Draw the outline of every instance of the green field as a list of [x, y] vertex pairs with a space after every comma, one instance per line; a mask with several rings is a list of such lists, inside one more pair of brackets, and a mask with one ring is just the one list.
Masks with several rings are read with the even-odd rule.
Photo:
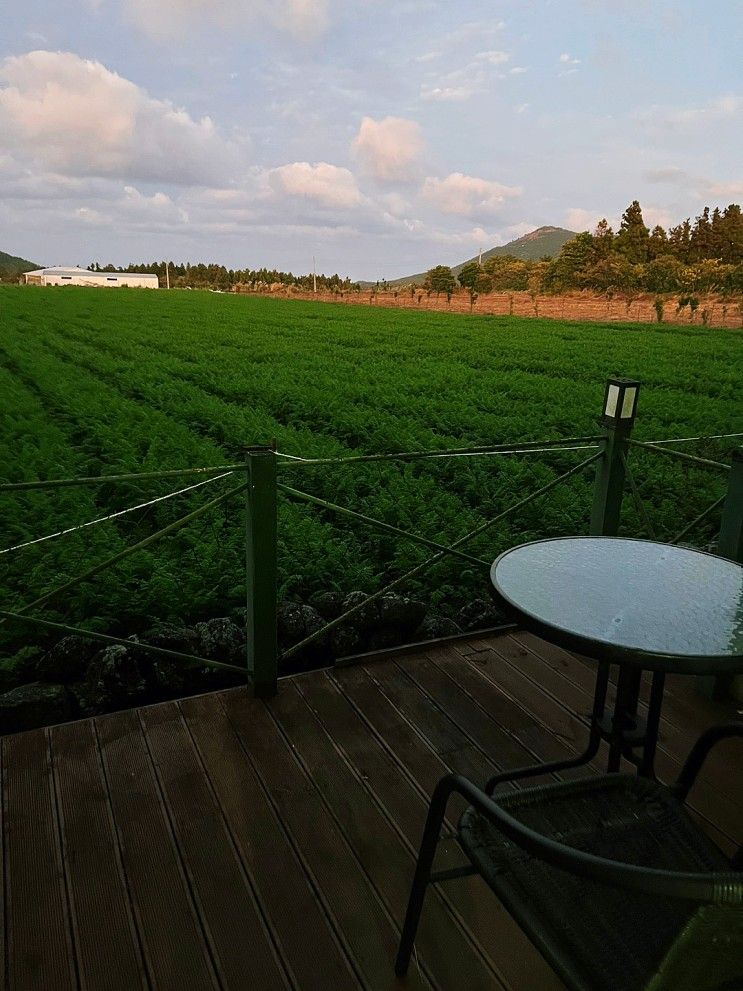
[[[461, 316], [188, 292], [146, 292], [0, 287], [0, 480], [13, 481], [218, 464], [240, 459], [245, 445], [277, 440], [281, 452], [304, 456], [327, 456], [508, 442], [595, 433], [607, 374], [636, 376], [644, 382], [635, 437], [648, 439], [743, 431], [743, 337], [739, 332], [657, 326], [607, 325]], [[44, 613], [49, 617], [126, 634], [143, 629], [154, 619], [189, 621], [228, 614], [243, 604], [243, 507], [237, 501], [83, 585]], [[298, 487], [439, 541], [451, 541], [579, 460], [586, 451], [525, 458], [485, 458], [356, 467], [295, 469], [285, 477]], [[304, 598], [321, 589], [371, 590], [425, 558], [427, 551], [304, 506], [281, 502], [279, 561], [282, 598]], [[181, 515], [231, 484], [228, 479], [133, 515], [0, 557], [1, 601], [16, 607]], [[183, 482], [113, 485], [0, 495], [3, 548], [99, 516], [189, 483]], [[633, 462], [658, 536], [668, 539], [724, 490], [724, 479], [640, 453]], [[591, 479], [576, 477], [472, 545], [472, 552], [489, 559], [509, 544], [536, 536], [586, 531]], [[473, 594], [486, 594], [486, 576], [457, 561], [438, 566], [414, 592], [442, 613], [453, 613]], [[628, 501], [624, 532], [642, 534], [642, 523]], [[695, 450], [724, 456], [731, 446], [708, 442]], [[702, 546], [714, 535], [714, 520], [692, 536]]]

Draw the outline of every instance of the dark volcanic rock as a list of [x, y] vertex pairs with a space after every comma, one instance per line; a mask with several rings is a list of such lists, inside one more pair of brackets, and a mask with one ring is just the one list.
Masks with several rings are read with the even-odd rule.
[[19, 685], [41, 680], [37, 673], [37, 667], [40, 659], [44, 653], [42, 649], [36, 646], [27, 646], [20, 649], [5, 669], [2, 678], [3, 690], [8, 690]]
[[458, 634], [462, 632], [458, 624], [451, 619], [432, 614], [425, 617], [415, 634], [415, 639], [419, 641], [433, 640]]
[[53, 683], [71, 683], [82, 678], [90, 661], [101, 649], [100, 642], [75, 635], [70, 635], [57, 642], [49, 651], [41, 656], [36, 663], [36, 674], [38, 679]]
[[[283, 651], [322, 629], [325, 625], [325, 621], [318, 611], [311, 606], [300, 603], [286, 601], [280, 603], [277, 610], [277, 631], [279, 648]], [[289, 669], [299, 669], [314, 661], [329, 660], [328, 652], [329, 640], [327, 635], [323, 635], [288, 660]]]
[[323, 591], [310, 597], [309, 603], [327, 622], [338, 617], [341, 613], [343, 605], [343, 597], [340, 593], [333, 591]]
[[357, 629], [344, 624], [331, 631], [330, 640], [330, 646], [333, 656], [337, 658], [341, 658], [353, 655], [362, 652], [366, 649], [362, 641], [361, 635]]
[[0, 696], [0, 733], [11, 733], [66, 721], [73, 717], [73, 709], [69, 695], [65, 686], [34, 682], [14, 689]]
[[100, 651], [89, 663], [85, 680], [89, 691], [88, 697], [90, 705], [101, 711], [139, 704], [147, 690], [147, 682], [144, 669], [146, 664], [143, 652], [136, 652], [136, 640], [131, 647], [117, 644]]
[[462, 608], [457, 616], [457, 622], [465, 632], [472, 630], [484, 629], [505, 623], [508, 619], [501, 613], [491, 600], [475, 598]]
[[198, 638], [196, 653], [209, 659], [236, 664], [244, 663], [245, 639], [244, 631], [226, 617], [212, 619], [198, 624], [194, 627]]
[[345, 621], [344, 625], [362, 632], [371, 631], [379, 625], [379, 609], [378, 600], [368, 604], [364, 603], [368, 597], [367, 593], [359, 591], [351, 591], [342, 602], [341, 614], [352, 608], [361, 605], [360, 609]]
[[399, 633], [404, 637], [412, 633], [419, 625], [425, 616], [426, 608], [423, 603], [407, 597], [395, 594], [388, 594], [378, 599], [379, 621], [381, 626]]
[[97, 687], [85, 681], [73, 682], [68, 687], [69, 692], [77, 711], [77, 715], [81, 718], [96, 716], [106, 711], [103, 703], [104, 697]]
[[191, 654], [198, 654], [199, 637], [195, 629], [188, 627], [172, 624], [158, 624], [145, 634], [142, 638], [145, 643], [161, 648]]

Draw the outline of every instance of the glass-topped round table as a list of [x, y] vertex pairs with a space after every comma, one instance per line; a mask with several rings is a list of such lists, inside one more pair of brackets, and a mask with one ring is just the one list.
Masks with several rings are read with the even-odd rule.
[[[491, 579], [496, 600], [524, 628], [557, 645], [578, 652], [599, 662], [589, 747], [584, 756], [568, 764], [582, 763], [594, 757], [603, 738], [610, 743], [609, 770], [617, 770], [622, 756], [636, 763], [644, 774], [652, 775], [665, 674], [672, 673], [715, 675], [743, 673], [743, 567], [732, 561], [699, 551], [649, 541], [599, 536], [549, 539], [521, 545], [501, 554], [491, 566]], [[637, 715], [642, 670], [654, 672], [646, 722], [642, 724]], [[616, 699], [612, 717], [604, 716], [609, 670], [611, 663], [620, 665]]]

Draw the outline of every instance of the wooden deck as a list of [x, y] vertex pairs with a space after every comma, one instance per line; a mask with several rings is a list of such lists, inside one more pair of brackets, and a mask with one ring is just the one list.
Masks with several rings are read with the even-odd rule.
[[[135, 988], [336, 991], [397, 988], [482, 991], [558, 991], [562, 986], [478, 877], [451, 881], [429, 891], [410, 977], [403, 983], [393, 978], [393, 961], [429, 795], [437, 779], [450, 768], [482, 782], [497, 768], [570, 755], [582, 747], [593, 675], [589, 664], [523, 633], [469, 641], [329, 672], [315, 672], [283, 680], [277, 698], [265, 704], [237, 689], [2, 738], [1, 972], [7, 989], [131, 991]], [[716, 840], [727, 849], [743, 838], [740, 756], [733, 740], [714, 754], [691, 798], [694, 808]], [[730, 716], [733, 709], [695, 697], [689, 680], [669, 679], [658, 764], [660, 776], [673, 777], [692, 740], [709, 724]], [[438, 866], [456, 866], [464, 859], [450, 833], [441, 843]]]

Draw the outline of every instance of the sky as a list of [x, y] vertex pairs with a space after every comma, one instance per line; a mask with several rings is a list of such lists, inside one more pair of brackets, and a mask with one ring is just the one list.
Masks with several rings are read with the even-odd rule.
[[740, 59], [743, 13], [739, 0], [295, 0], [27, 0], [3, 10], [0, 29], [0, 249], [46, 264], [126, 263], [164, 258], [308, 272], [316, 258], [317, 270], [364, 279], [395, 278], [441, 264], [453, 264], [545, 224], [591, 230], [604, 215], [616, 226], [627, 203], [638, 197], [647, 223], [668, 226], [709, 206], [743, 201], [743, 90]]

